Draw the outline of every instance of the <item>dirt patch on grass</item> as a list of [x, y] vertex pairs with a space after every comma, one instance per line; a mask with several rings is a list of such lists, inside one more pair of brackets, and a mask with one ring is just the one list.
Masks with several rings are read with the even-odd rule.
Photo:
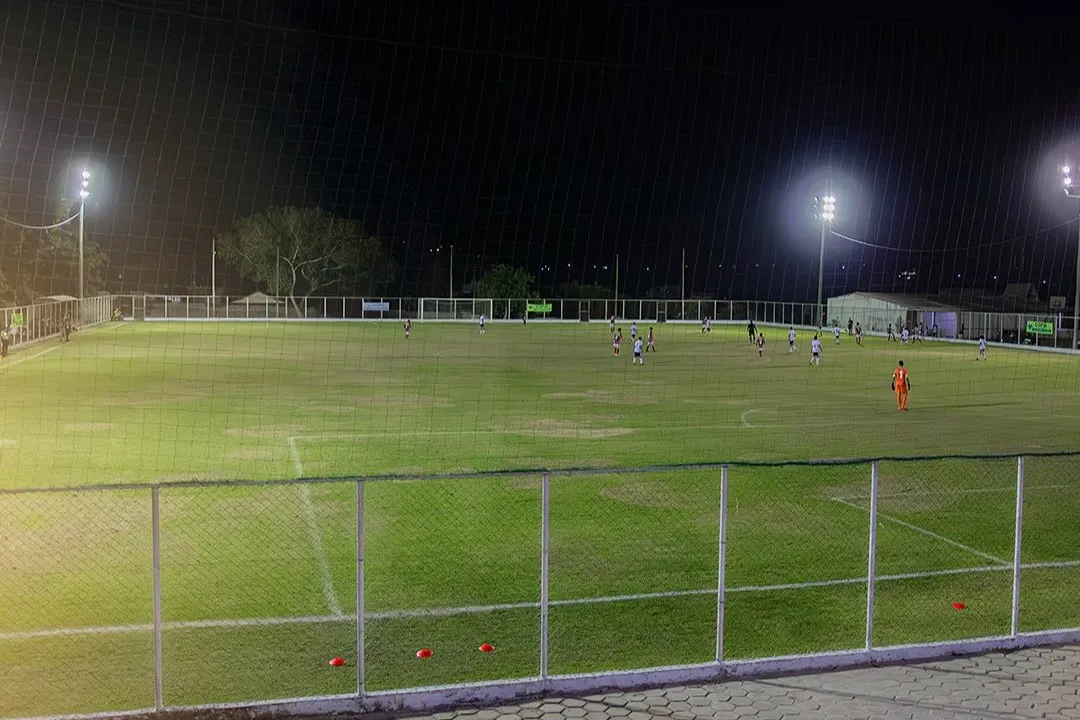
[[683, 509], [699, 507], [700, 503], [685, 493], [673, 492], [670, 488], [659, 482], [644, 480], [629, 482], [624, 482], [602, 488], [600, 494], [605, 498], [632, 505], [650, 508], [674, 508]]
[[71, 432], [82, 433], [100, 432], [110, 430], [116, 427], [115, 423], [103, 422], [80, 422], [78, 423], [70, 423], [63, 426], [64, 430]]
[[588, 390], [580, 392], [558, 392], [545, 394], [542, 398], [557, 400], [583, 400], [604, 405], [642, 405], [655, 404], [655, 400], [647, 397], [630, 394], [599, 390]]
[[0, 448], [9, 448], [14, 447], [18, 445], [18, 441], [12, 439], [4, 438], [0, 438]]
[[301, 425], [259, 425], [245, 428], [232, 428], [225, 431], [228, 435], [236, 437], [249, 438], [282, 438], [299, 435], [303, 434], [307, 429]]
[[565, 439], [599, 439], [622, 436], [633, 434], [636, 430], [632, 428], [608, 427], [591, 427], [570, 421], [553, 419], [541, 419], [520, 427], [507, 430], [508, 433], [526, 436]]
[[284, 458], [286, 454], [284, 447], [280, 448], [274, 447], [252, 447], [238, 450], [229, 453], [229, 458], [239, 460], [258, 461], [275, 460]]

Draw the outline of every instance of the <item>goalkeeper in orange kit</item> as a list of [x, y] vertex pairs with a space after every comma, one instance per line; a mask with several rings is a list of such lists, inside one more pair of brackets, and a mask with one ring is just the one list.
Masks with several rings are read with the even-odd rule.
[[897, 367], [894, 371], [892, 379], [892, 388], [896, 394], [898, 411], [907, 411], [907, 406], [908, 395], [910, 388], [910, 383], [909, 374], [904, 366], [904, 362], [900, 360]]

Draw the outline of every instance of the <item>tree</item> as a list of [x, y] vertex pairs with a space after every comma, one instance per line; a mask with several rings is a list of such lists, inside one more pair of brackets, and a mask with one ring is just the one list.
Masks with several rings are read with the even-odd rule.
[[525, 301], [530, 295], [533, 289], [533, 276], [523, 269], [507, 265], [500, 264], [494, 266], [477, 281], [474, 296], [480, 298], [510, 298], [521, 299], [510, 308], [497, 303], [493, 313], [498, 317], [502, 317], [506, 312], [515, 317], [525, 312]]
[[[77, 295], [79, 287], [78, 238], [78, 219], [47, 230], [20, 229], [13, 243], [5, 245], [2, 255], [3, 271], [0, 275], [0, 293], [6, 301], [18, 304], [29, 303], [42, 296], [60, 294]], [[103, 289], [108, 257], [95, 241], [84, 235], [84, 282], [86, 294], [90, 297]], [[66, 199], [61, 202], [50, 223], [57, 223], [77, 215], [79, 204]]]
[[334, 291], [364, 295], [376, 294], [393, 280], [396, 268], [391, 256], [379, 240], [366, 234], [359, 222], [339, 218], [318, 207], [271, 206], [262, 212], [239, 220], [217, 239], [217, 246], [224, 259], [237, 267], [243, 276], [258, 283], [272, 295], [289, 297], [297, 307], [296, 299]]

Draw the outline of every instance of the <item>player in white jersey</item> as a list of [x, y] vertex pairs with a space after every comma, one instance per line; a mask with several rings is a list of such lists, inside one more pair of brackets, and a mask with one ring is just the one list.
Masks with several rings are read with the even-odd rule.
[[634, 322], [633, 320], [630, 331], [632, 340], [637, 338], [638, 332], [638, 327], [635, 320]]
[[406, 319], [406, 321], [404, 324], [404, 331], [405, 339], [409, 340], [411, 336], [411, 332], [412, 328], [411, 319]]
[[633, 364], [635, 365], [639, 364], [643, 367], [644, 363], [644, 359], [642, 350], [643, 346], [643, 340], [639, 337], [634, 340]]
[[712, 320], [711, 316], [707, 316], [706, 319], [706, 334], [711, 333]]
[[796, 333], [792, 326], [789, 330], [788, 336], [789, 348], [788, 352], [790, 353], [798, 351], [795, 345]]
[[486, 319], [484, 314], [479, 315], [479, 330], [482, 335], [486, 333], [486, 326], [485, 328]]
[[820, 366], [821, 342], [816, 334], [812, 340], [811, 346], [812, 356], [811, 354], [810, 364]]
[[910, 334], [908, 329], [905, 325], [901, 332], [901, 337], [900, 341], [902, 345], [908, 344], [910, 338]]
[[987, 345], [985, 337], [986, 336], [981, 334], [979, 338], [979, 347], [977, 356], [977, 360], [981, 359], [985, 361], [989, 358], [987, 358]]
[[834, 327], [835, 344], [839, 345], [841, 340], [841, 331], [839, 327]]
[[763, 354], [765, 346], [765, 340], [763, 334], [759, 334], [756, 340], [759, 357], [763, 357]]
[[614, 335], [616, 328], [616, 320], [615, 315], [612, 315], [609, 320], [609, 330], [610, 334]]

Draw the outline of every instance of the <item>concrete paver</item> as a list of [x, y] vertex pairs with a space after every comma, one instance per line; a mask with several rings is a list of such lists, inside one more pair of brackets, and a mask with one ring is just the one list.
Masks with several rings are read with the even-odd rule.
[[1030, 649], [1007, 654], [1000, 653], [935, 662], [751, 681], [734, 681], [711, 685], [670, 687], [638, 692], [591, 695], [585, 698], [551, 698], [479, 712], [474, 708], [416, 717], [416, 720], [453, 720], [481, 716], [486, 720], [515, 720], [541, 717], [545, 720], [645, 720], [651, 718], [742, 720], [964, 720], [1044, 719], [1049, 718], [1080, 719], [1080, 645]]

